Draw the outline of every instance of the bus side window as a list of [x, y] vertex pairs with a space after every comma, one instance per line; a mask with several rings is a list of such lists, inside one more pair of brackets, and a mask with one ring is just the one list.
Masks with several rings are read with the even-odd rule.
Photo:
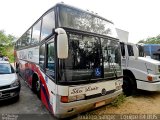
[[41, 20], [37, 22], [33, 27], [32, 32], [32, 36], [31, 45], [33, 45], [39, 43], [40, 33], [41, 24]]
[[26, 46], [30, 45], [31, 37], [31, 29], [29, 30], [24, 34], [23, 35], [21, 38], [22, 42], [22, 47], [26, 47]]
[[47, 69], [46, 70], [47, 74], [53, 78], [55, 78], [55, 72], [54, 74], [55, 70], [55, 51], [54, 42], [51, 42], [47, 44], [47, 52], [46, 59], [47, 57], [46, 67]]
[[43, 18], [42, 25], [41, 36], [41, 40], [45, 39], [47, 37], [52, 34], [53, 27], [54, 29], [55, 27], [55, 22], [54, 11], [47, 13]]
[[45, 65], [44, 67], [45, 63], [44, 60], [45, 62], [45, 44], [44, 44], [41, 46], [40, 47], [39, 53], [40, 51], [39, 56], [39, 64], [42, 69], [44, 69]]

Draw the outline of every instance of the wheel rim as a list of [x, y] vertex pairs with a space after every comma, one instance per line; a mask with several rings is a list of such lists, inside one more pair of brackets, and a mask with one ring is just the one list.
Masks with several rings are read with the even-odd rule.
[[36, 91], [39, 92], [40, 90], [40, 84], [39, 80], [37, 81], [36, 82]]

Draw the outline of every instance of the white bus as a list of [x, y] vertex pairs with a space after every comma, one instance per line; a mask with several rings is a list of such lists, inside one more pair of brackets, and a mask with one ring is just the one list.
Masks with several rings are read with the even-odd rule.
[[30, 87], [38, 96], [49, 111], [57, 117], [61, 117], [61, 118], [70, 116], [92, 109], [96, 108], [109, 103], [115, 99], [118, 95], [122, 93], [122, 87], [123, 81], [121, 65], [121, 61], [120, 44], [113, 23], [95, 14], [73, 7], [63, 4], [57, 4], [46, 12], [23, 34], [17, 41], [15, 45], [15, 60], [16, 67], [22, 77]]

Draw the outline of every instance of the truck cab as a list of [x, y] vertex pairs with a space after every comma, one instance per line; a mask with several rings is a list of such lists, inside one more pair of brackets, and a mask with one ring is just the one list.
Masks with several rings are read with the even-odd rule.
[[121, 52], [122, 58], [121, 56], [122, 62], [122, 66], [124, 78], [123, 76], [123, 92], [128, 96], [134, 94], [138, 88], [139, 89], [149, 91], [160, 91], [160, 61], [155, 60], [150, 58], [147, 58], [143, 56], [140, 57], [139, 55], [139, 51], [137, 45], [130, 43], [124, 42], [122, 42], [120, 43], [121, 47]]

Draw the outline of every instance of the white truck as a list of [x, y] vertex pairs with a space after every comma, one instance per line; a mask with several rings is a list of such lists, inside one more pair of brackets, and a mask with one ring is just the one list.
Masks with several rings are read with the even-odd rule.
[[138, 89], [150, 91], [160, 91], [160, 61], [155, 60], [150, 58], [142, 57], [139, 56], [139, 54], [138, 47], [134, 44], [133, 44], [126, 42], [121, 42], [120, 44], [121, 46], [122, 60], [123, 76], [124, 74], [123, 85], [123, 89], [124, 93], [128, 96], [134, 94], [137, 88]]

